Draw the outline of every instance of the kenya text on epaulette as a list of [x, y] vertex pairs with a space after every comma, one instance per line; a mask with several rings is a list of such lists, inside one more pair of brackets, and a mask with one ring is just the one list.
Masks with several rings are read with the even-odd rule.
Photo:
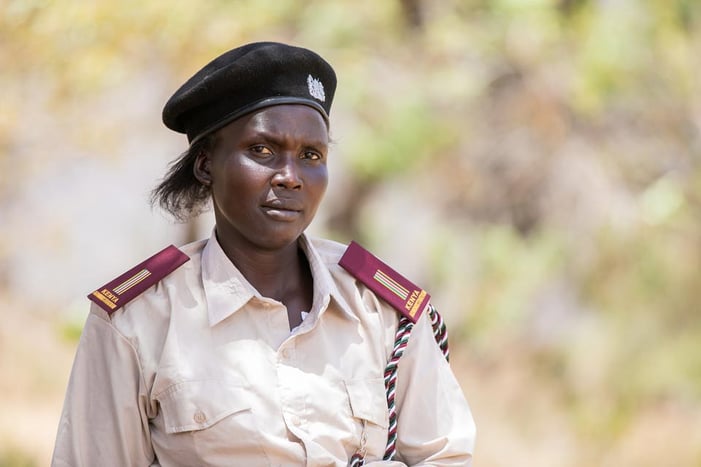
[[135, 298], [190, 259], [187, 255], [174, 246], [170, 245], [105, 285], [91, 293], [88, 298], [102, 308], [110, 315]]
[[431, 296], [424, 290], [414, 284], [376, 257], [355, 242], [351, 242], [338, 263], [358, 280], [364, 284], [403, 315], [415, 323], [427, 307]]

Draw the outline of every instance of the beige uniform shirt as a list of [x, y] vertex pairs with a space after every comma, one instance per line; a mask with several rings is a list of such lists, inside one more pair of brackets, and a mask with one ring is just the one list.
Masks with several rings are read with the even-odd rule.
[[192, 259], [111, 316], [93, 304], [80, 341], [59, 426], [52, 465], [58, 466], [344, 466], [360, 445], [364, 429], [367, 442], [366, 465], [401, 465], [470, 466], [476, 431], [470, 409], [455, 378], [433, 338], [430, 322], [424, 314], [414, 329], [399, 366], [396, 399], [398, 414], [398, 456], [395, 462], [381, 462], [387, 440], [388, 410], [382, 374], [392, 349], [398, 314], [336, 264], [345, 248], [337, 243], [303, 237], [300, 241], [310, 263], [314, 281], [313, 307], [301, 325], [290, 333], [286, 309], [280, 302], [261, 296], [227, 258], [214, 237], [181, 248]]

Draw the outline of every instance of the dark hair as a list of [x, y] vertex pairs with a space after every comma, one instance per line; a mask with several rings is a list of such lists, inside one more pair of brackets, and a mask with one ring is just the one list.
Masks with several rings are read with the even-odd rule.
[[168, 171], [162, 180], [151, 193], [150, 201], [152, 205], [158, 204], [161, 208], [170, 213], [178, 221], [185, 222], [196, 216], [205, 210], [210, 196], [210, 188], [202, 184], [194, 175], [194, 165], [198, 155], [204, 152], [208, 152], [213, 148], [215, 139], [214, 133], [210, 134], [195, 142], [175, 160], [170, 165]]

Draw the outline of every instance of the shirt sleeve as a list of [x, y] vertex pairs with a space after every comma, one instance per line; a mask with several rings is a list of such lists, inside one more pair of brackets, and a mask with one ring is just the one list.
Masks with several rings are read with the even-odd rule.
[[404, 354], [398, 363], [397, 390], [398, 435], [397, 444], [398, 458], [410, 466], [471, 466], [476, 434], [476, 429], [471, 411], [460, 386], [435, 340], [428, 313], [424, 313], [414, 327]]
[[146, 409], [148, 400], [145, 385], [136, 350], [128, 340], [115, 329], [106, 313], [93, 304], [78, 346], [68, 386], [52, 460], [52, 467], [74, 466], [147, 466], [155, 459], [151, 444]]

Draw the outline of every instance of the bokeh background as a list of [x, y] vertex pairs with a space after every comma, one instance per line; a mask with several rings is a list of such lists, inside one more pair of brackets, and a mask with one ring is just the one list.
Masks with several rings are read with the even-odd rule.
[[701, 466], [701, 3], [696, 0], [239, 0], [235, 1], [155, 0], [0, 0], [0, 466], [48, 466], [73, 352], [89, 305], [83, 296], [169, 243], [181, 244], [210, 234], [211, 214], [182, 226], [148, 205], [149, 192], [187, 142], [160, 123], [161, 108], [172, 92], [200, 66], [227, 49], [253, 40], [278, 40], [309, 47], [331, 61], [340, 77], [332, 118], [331, 186], [324, 205], [311, 231], [341, 241], [355, 239], [431, 292], [450, 326], [453, 366], [473, 408], [479, 429], [476, 466]]

